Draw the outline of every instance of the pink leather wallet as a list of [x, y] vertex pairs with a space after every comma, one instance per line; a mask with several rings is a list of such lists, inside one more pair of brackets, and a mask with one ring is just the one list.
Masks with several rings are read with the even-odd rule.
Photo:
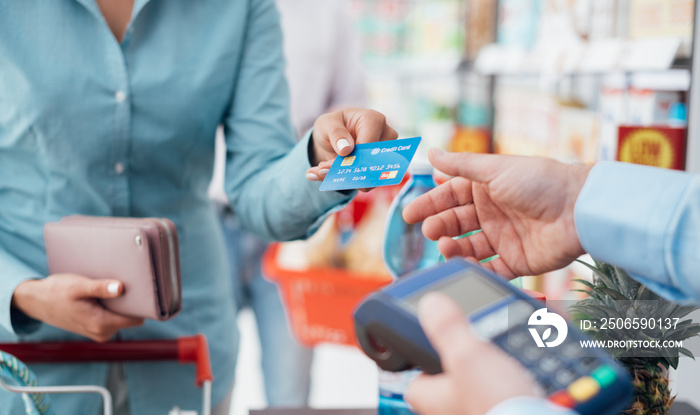
[[73, 273], [92, 278], [121, 280], [124, 285], [124, 294], [116, 299], [101, 300], [105, 308], [120, 314], [163, 321], [171, 319], [181, 310], [181, 282], [178, 240], [176, 227], [170, 220], [158, 218], [125, 218], [78, 216], [63, 217], [59, 222], [47, 223], [44, 228], [44, 233], [49, 270], [51, 274], [62, 273]]

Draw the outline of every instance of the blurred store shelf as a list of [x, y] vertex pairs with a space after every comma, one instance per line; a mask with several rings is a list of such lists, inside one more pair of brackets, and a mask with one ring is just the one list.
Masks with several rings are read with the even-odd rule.
[[455, 74], [464, 64], [458, 53], [448, 53], [446, 54], [441, 54], [418, 56], [400, 56], [388, 58], [369, 58], [365, 60], [365, 66], [368, 72], [373, 73], [380, 73], [386, 75], [414, 77], [416, 78], [440, 76], [447, 76]]
[[521, 49], [492, 44], [480, 49], [473, 67], [477, 72], [488, 75], [555, 75], [604, 74], [614, 72], [663, 72], [671, 69], [688, 68], [690, 62], [686, 54], [679, 53], [683, 39], [676, 37], [666, 37], [664, 38], [629, 40], [625, 39], [601, 39], [597, 41], [551, 44], [541, 47], [536, 46], [527, 52]]

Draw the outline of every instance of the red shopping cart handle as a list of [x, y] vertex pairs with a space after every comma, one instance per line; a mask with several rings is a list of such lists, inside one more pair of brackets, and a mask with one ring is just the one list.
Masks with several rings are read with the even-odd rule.
[[199, 334], [191, 337], [182, 337], [172, 340], [121, 341], [104, 343], [84, 342], [53, 342], [31, 343], [0, 343], [0, 350], [8, 353], [27, 363], [73, 363], [96, 362], [132, 361], [155, 361], [176, 360], [182, 364], [196, 364], [196, 386], [201, 387], [204, 381], [213, 381], [213, 377], [207, 340], [204, 335]]

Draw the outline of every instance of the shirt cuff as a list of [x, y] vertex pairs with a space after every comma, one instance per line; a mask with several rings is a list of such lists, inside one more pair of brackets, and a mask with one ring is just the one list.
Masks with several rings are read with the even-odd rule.
[[645, 275], [640, 280], [658, 293], [674, 300], [686, 300], [690, 298], [676, 287], [685, 287], [677, 276], [670, 275], [665, 264], [665, 249], [671, 236], [669, 232], [680, 201], [689, 186], [690, 176], [681, 172], [619, 162], [600, 162], [593, 167], [576, 202], [575, 211], [576, 229], [583, 248], [596, 259], [618, 265], [634, 275]]
[[556, 405], [543, 398], [527, 397], [515, 397], [502, 402], [490, 410], [486, 415], [577, 415], [578, 413], [571, 410]]
[[17, 335], [30, 334], [39, 329], [41, 322], [30, 317], [21, 311], [11, 306], [13, 296], [17, 286], [26, 281], [32, 279], [37, 279], [36, 274], [32, 269], [4, 251], [0, 249], [0, 274], [2, 277], [4, 287], [0, 292], [0, 326], [10, 333]]
[[[313, 207], [312, 211], [318, 215], [306, 232], [307, 237], [315, 233], [329, 215], [342, 209], [348, 205], [357, 193], [355, 189], [349, 192], [331, 191], [319, 191], [322, 182], [313, 182], [303, 179], [306, 182], [299, 186], [291, 184], [284, 189], [290, 193], [284, 197], [288, 201], [290, 210], [299, 211], [307, 210], [309, 206]], [[289, 168], [285, 171], [289, 171], [292, 176], [304, 177], [305, 172], [311, 167], [309, 156], [309, 147], [311, 144], [313, 129], [310, 129], [291, 151], [287, 158]], [[301, 198], [298, 192], [305, 194]], [[299, 204], [299, 206], [293, 206], [290, 204]], [[296, 192], [293, 196], [290, 192]]]

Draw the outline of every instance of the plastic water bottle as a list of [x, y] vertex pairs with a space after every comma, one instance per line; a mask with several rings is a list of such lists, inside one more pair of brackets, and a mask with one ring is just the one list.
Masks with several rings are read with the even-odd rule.
[[379, 371], [379, 394], [378, 415], [415, 415], [403, 398], [404, 393], [411, 381], [422, 372], [419, 370], [415, 370], [400, 372], [391, 372], [380, 370]]
[[423, 234], [421, 228], [422, 222], [417, 224], [409, 224], [404, 221], [402, 215], [404, 209], [408, 204], [419, 196], [437, 186], [432, 176], [433, 168], [426, 162], [413, 162], [409, 170], [412, 175], [411, 179], [407, 182], [393, 201], [389, 209], [387, 223], [385, 231], [383, 255], [386, 266], [395, 279], [413, 271], [428, 268], [435, 265], [439, 258], [439, 252], [437, 248], [437, 242], [428, 240]]
[[[411, 201], [437, 186], [432, 176], [433, 168], [426, 162], [420, 162], [414, 161], [409, 168], [412, 176], [393, 201], [389, 209], [387, 223], [385, 231], [383, 255], [386, 266], [394, 278], [399, 278], [411, 272], [433, 266], [437, 263], [440, 255], [437, 246], [437, 242], [428, 240], [423, 234], [421, 228], [422, 223], [414, 224], [409, 224], [404, 221], [402, 215], [404, 209]], [[379, 398], [378, 415], [414, 415], [404, 400], [403, 395], [409, 383], [420, 374], [420, 370], [412, 370], [401, 372], [387, 372], [379, 369]]]

